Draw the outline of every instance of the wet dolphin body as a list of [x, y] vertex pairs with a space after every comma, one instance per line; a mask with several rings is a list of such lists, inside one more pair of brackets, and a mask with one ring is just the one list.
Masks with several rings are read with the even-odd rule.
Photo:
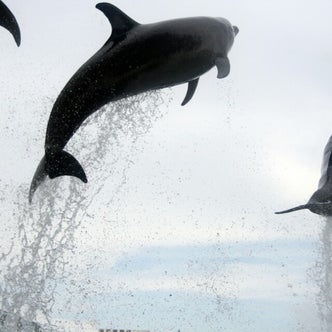
[[14, 38], [17, 45], [18, 46], [19, 46], [21, 42], [21, 38], [20, 31], [18, 24], [14, 16], [7, 6], [0, 0], [0, 26], [2, 26], [10, 32]]
[[63, 150], [70, 139], [86, 118], [109, 102], [114, 101], [148, 91], [188, 83], [188, 89], [182, 105], [188, 103], [195, 91], [198, 83], [199, 77], [216, 65], [218, 72], [218, 78], [226, 77], [230, 70], [230, 65], [227, 55], [233, 44], [235, 36], [238, 32], [238, 28], [230, 24], [226, 19], [220, 18], [200, 17], [176, 19], [152, 24], [140, 24], [129, 17], [116, 7], [107, 3], [99, 3], [96, 7], [104, 13], [112, 25], [112, 32], [110, 37], [103, 47], [84, 64], [71, 78], [58, 97], [52, 109], [47, 128], [45, 143], [45, 155], [38, 166], [31, 184], [29, 196], [30, 202], [34, 192], [47, 175], [52, 179], [64, 175], [74, 176], [86, 183], [87, 179], [84, 170], [76, 159], [67, 152]]
[[321, 171], [321, 177], [319, 181], [318, 190], [315, 191], [309, 200], [307, 204], [301, 205], [285, 211], [277, 212], [275, 214], [280, 214], [287, 213], [304, 209], [307, 209], [314, 213], [324, 216], [332, 216], [332, 136], [331, 136], [324, 150], [324, 154], [323, 159]]

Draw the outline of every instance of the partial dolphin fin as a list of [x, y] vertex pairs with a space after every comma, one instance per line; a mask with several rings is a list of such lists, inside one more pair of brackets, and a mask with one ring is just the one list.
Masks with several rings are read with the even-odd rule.
[[31, 204], [33, 196], [35, 192], [39, 186], [45, 179], [47, 175], [45, 167], [46, 160], [45, 162], [45, 155], [40, 162], [36, 170], [31, 183], [29, 193], [29, 203]]
[[38, 187], [45, 179], [47, 175], [52, 179], [61, 176], [66, 175], [73, 176], [78, 178], [85, 183], [87, 183], [87, 178], [85, 173], [82, 167], [76, 159], [72, 155], [67, 152], [63, 150], [49, 151], [43, 158], [39, 164], [37, 169], [35, 173], [30, 187], [29, 196], [29, 202], [31, 203], [34, 192], [36, 191]]
[[275, 212], [275, 214], [281, 214], [288, 213], [304, 209], [309, 209], [312, 204], [305, 204], [303, 205], [302, 205], [286, 210], [278, 212]]
[[321, 188], [331, 179], [332, 175], [332, 135], [325, 147], [323, 155], [323, 159], [321, 169], [321, 177], [319, 181], [318, 188]]
[[118, 42], [124, 39], [128, 31], [140, 24], [138, 23], [128, 16], [115, 6], [111, 4], [107, 3], [97, 3], [96, 8], [102, 11], [108, 19], [112, 27], [112, 33], [110, 38], [108, 42], [112, 41], [113, 42]]
[[188, 82], [188, 87], [186, 95], [181, 105], [183, 106], [187, 104], [192, 98], [196, 90], [198, 84], [199, 78], [193, 80]]
[[21, 40], [20, 28], [19, 27], [14, 15], [13, 14], [5, 4], [0, 0], [0, 25], [2, 26], [10, 32], [14, 38], [17, 45], [18, 46], [20, 46]]
[[217, 58], [215, 63], [217, 67], [218, 71], [218, 73], [217, 78], [220, 79], [225, 77], [229, 75], [230, 71], [230, 63], [228, 58], [226, 57], [221, 57]]
[[48, 153], [46, 157], [47, 163], [46, 167], [47, 173], [51, 179], [61, 176], [66, 175], [70, 176], [74, 176], [78, 178], [85, 183], [88, 182], [84, 171], [82, 167], [76, 159], [72, 155], [67, 152], [63, 150], [57, 150]]

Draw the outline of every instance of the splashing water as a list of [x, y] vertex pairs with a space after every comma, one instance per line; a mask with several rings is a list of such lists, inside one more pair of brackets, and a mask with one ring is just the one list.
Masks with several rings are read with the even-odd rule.
[[324, 227], [321, 236], [321, 244], [322, 244], [320, 261], [316, 263], [317, 273], [318, 277], [317, 278], [319, 288], [319, 292], [317, 300], [317, 303], [321, 320], [324, 326], [323, 327], [325, 331], [332, 331], [332, 218], [326, 218]]
[[[65, 281], [70, 277], [66, 268], [70, 263], [65, 257], [67, 253], [75, 251], [74, 239], [75, 233], [83, 221], [90, 217], [89, 209], [96, 196], [101, 192], [106, 182], [108, 186], [112, 186], [112, 195], [109, 200], [108, 204], [114, 202], [119, 191], [126, 182], [126, 173], [132, 163], [132, 157], [140, 151], [138, 141], [152, 128], [153, 124], [165, 114], [165, 109], [160, 106], [168, 104], [161, 92], [150, 92], [114, 103], [105, 107], [87, 120], [79, 131], [69, 143], [67, 148], [82, 164], [88, 175], [89, 183], [84, 185], [74, 178], [63, 177], [52, 181], [48, 180], [39, 188], [35, 195], [32, 206], [28, 205], [28, 183], [19, 187], [14, 206], [13, 216], [17, 220], [18, 230], [10, 248], [0, 256], [0, 314], [3, 313], [0, 323], [1, 331], [6, 327], [10, 331], [22, 325], [19, 321], [21, 317], [30, 322], [37, 321], [46, 327], [42, 330], [53, 331], [58, 330], [52, 323], [52, 310], [54, 306], [56, 288], [59, 281]], [[16, 319], [6, 320], [6, 313], [10, 313]]]

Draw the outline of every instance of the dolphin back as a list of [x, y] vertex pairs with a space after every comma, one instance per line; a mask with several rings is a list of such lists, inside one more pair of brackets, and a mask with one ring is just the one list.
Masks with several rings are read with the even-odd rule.
[[14, 38], [17, 45], [18, 46], [19, 46], [21, 42], [21, 38], [20, 29], [17, 22], [15, 17], [13, 14], [5, 4], [0, 0], [0, 25], [2, 26], [10, 32]]

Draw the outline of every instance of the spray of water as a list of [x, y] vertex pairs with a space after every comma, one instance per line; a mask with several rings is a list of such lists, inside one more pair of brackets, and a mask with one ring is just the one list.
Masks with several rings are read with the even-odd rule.
[[325, 223], [321, 235], [321, 256], [316, 265], [316, 278], [319, 287], [319, 291], [317, 301], [321, 322], [323, 323], [323, 327], [325, 331], [332, 331], [332, 218], [326, 218]]
[[[28, 184], [24, 184], [19, 188], [15, 203], [14, 214], [17, 221], [18, 230], [10, 248], [0, 256], [0, 266], [4, 267], [0, 273], [0, 301], [2, 317], [0, 321], [1, 332], [7, 327], [8, 331], [12, 331], [21, 325], [20, 320], [23, 316], [26, 321], [38, 321], [44, 326], [49, 326], [43, 330], [53, 331], [57, 329], [51, 323], [52, 310], [54, 305], [55, 293], [58, 281], [69, 279], [67, 268], [69, 263], [65, 257], [67, 253], [75, 250], [74, 243], [74, 236], [83, 221], [90, 217], [89, 209], [95, 198], [103, 188], [105, 183], [112, 186], [112, 196], [110, 200], [116, 200], [117, 193], [126, 182], [126, 173], [132, 163], [132, 159], [140, 150], [139, 140], [150, 130], [153, 125], [165, 112], [165, 107], [160, 107], [167, 104], [167, 98], [159, 92], [151, 92], [114, 103], [104, 108], [89, 118], [79, 131], [70, 142], [67, 148], [81, 162], [87, 173], [89, 181], [88, 185], [84, 185], [76, 179], [66, 177], [45, 182], [35, 194], [33, 205], [29, 206], [27, 199]], [[16, 319], [8, 319], [8, 313]]]

